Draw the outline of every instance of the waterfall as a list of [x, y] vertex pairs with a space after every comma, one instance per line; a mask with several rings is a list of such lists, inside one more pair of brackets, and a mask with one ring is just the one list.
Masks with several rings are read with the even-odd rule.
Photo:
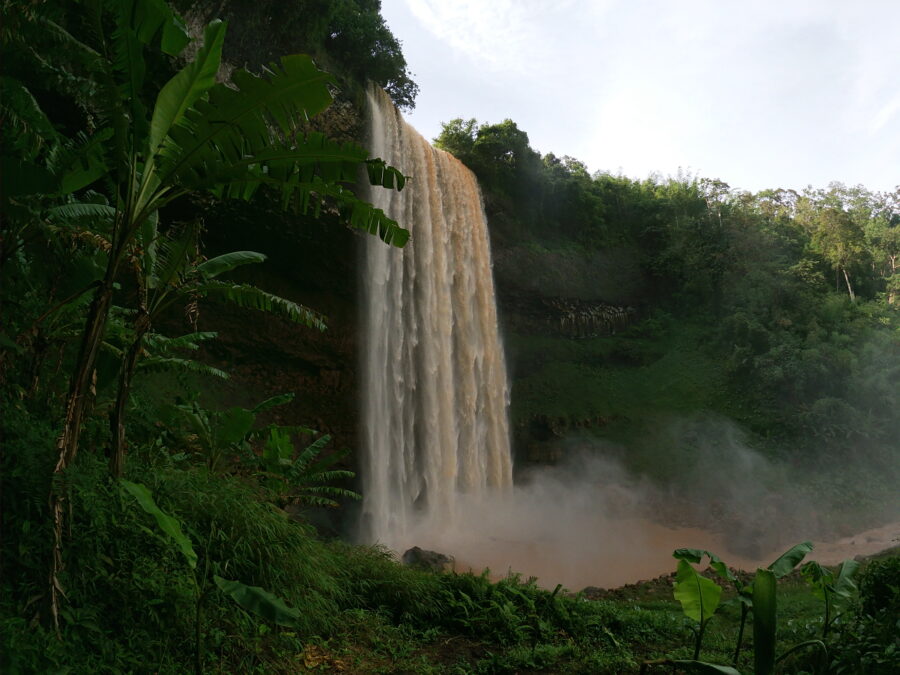
[[368, 95], [371, 152], [411, 177], [402, 192], [374, 188], [370, 201], [411, 231], [411, 239], [404, 249], [387, 246], [373, 237], [368, 238], [363, 277], [362, 357], [363, 493], [361, 532], [363, 540], [398, 547], [405, 544], [413, 524], [443, 524], [453, 521], [463, 500], [513, 485], [507, 416], [508, 390], [505, 364], [499, 337], [487, 227], [479, 188], [474, 175], [450, 154], [434, 148], [404, 120], [383, 91], [375, 88]]

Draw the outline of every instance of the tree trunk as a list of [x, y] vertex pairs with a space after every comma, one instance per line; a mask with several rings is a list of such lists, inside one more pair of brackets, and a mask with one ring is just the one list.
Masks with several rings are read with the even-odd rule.
[[[897, 255], [890, 255], [889, 257], [891, 268], [891, 274], [888, 278], [888, 284], [890, 285], [893, 279], [893, 277], [897, 272]], [[888, 292], [888, 303], [891, 305], [895, 304], [897, 297], [897, 292], [891, 288]]]
[[841, 268], [847, 287], [851, 301], [851, 302], [855, 302], [855, 295], [851, 285], [850, 279], [846, 268]]
[[129, 401], [131, 384], [138, 359], [143, 348], [143, 340], [150, 327], [150, 319], [143, 307], [135, 325], [135, 337], [128, 351], [120, 372], [116, 402], [110, 422], [112, 443], [110, 454], [110, 472], [113, 477], [117, 478], [122, 476], [124, 469], [125, 443], [125, 425], [126, 409]]
[[59, 455], [52, 477], [49, 505], [54, 524], [54, 538], [50, 577], [50, 608], [55, 629], [59, 634], [59, 597], [64, 593], [58, 577], [63, 568], [62, 555], [62, 543], [64, 519], [65, 494], [57, 487], [57, 479], [73, 461], [77, 453], [81, 428], [97, 358], [105, 330], [113, 295], [113, 282], [118, 268], [111, 259], [103, 283], [97, 288], [90, 306], [67, 399], [64, 428], [57, 444]]

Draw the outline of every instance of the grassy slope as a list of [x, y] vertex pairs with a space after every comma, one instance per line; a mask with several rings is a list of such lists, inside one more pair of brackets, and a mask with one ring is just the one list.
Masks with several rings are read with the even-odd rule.
[[[691, 632], [671, 598], [668, 578], [619, 591], [591, 601], [561, 592], [554, 596], [530, 583], [512, 579], [495, 583], [474, 575], [437, 575], [400, 566], [382, 551], [319, 540], [309, 529], [266, 503], [264, 494], [250, 478], [211, 476], [205, 470], [147, 448], [143, 459], [133, 458], [128, 478], [146, 483], [163, 509], [178, 519], [200, 556], [202, 652], [205, 672], [277, 673], [300, 672], [390, 673], [635, 672], [643, 659], [687, 654]], [[174, 544], [159, 536], [154, 521], [123, 492], [106, 480], [104, 462], [85, 457], [69, 476], [75, 518], [66, 549], [67, 569], [63, 579], [68, 597], [62, 620], [62, 642], [28, 617], [40, 612], [40, 599], [29, 601], [27, 595], [43, 587], [43, 570], [33, 555], [48, 544], [41, 527], [25, 528], [4, 542], [5, 575], [0, 594], [0, 665], [5, 673], [48, 672], [96, 673], [143, 672], [178, 673], [192, 669], [197, 595], [188, 569]], [[268, 589], [302, 612], [294, 629], [278, 628], [237, 607], [210, 582], [212, 572]], [[819, 606], [797, 583], [789, 582], [782, 593], [782, 648], [817, 632]], [[735, 609], [725, 609], [710, 631], [704, 657], [722, 661], [730, 654], [735, 628]], [[28, 493], [29, 477], [20, 473], [15, 489]]]

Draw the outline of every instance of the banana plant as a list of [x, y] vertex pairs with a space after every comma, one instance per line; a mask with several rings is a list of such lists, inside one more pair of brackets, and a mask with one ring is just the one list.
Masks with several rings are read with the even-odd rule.
[[[732, 663], [736, 667], [740, 655], [747, 618], [753, 608], [754, 588], [753, 582], [746, 584], [737, 575], [733, 574], [726, 564], [716, 555], [706, 550], [684, 548], [673, 551], [673, 556], [680, 560], [686, 560], [693, 563], [699, 563], [705, 555], [710, 559], [710, 568], [723, 580], [731, 583], [737, 593], [737, 597], [741, 607], [741, 620]], [[811, 542], [803, 542], [790, 548], [782, 554], [765, 569], [774, 573], [776, 580], [792, 572], [808, 553], [814, 548]]]
[[841, 614], [834, 613], [840, 605], [852, 599], [857, 591], [857, 587], [854, 578], [859, 569], [859, 562], [848, 558], [840, 566], [836, 574], [829, 569], [814, 561], [807, 562], [801, 569], [802, 576], [812, 587], [814, 595], [822, 600], [825, 606], [822, 635], [822, 640], [826, 638], [831, 627]]
[[332, 468], [349, 453], [349, 448], [333, 453], [324, 458], [320, 456], [331, 439], [330, 435], [323, 435], [310, 444], [294, 458], [296, 453], [292, 437], [293, 428], [270, 424], [267, 438], [260, 457], [263, 477], [267, 478], [281, 501], [336, 508], [340, 505], [335, 499], [340, 498], [360, 500], [361, 496], [354, 491], [334, 486], [332, 482], [352, 480], [356, 475], [353, 471]]
[[708, 624], [719, 605], [722, 593], [722, 587], [698, 573], [691, 563], [700, 563], [704, 555], [710, 557], [710, 565], [720, 574], [731, 575], [730, 571], [718, 557], [708, 552], [694, 549], [679, 549], [672, 553], [678, 562], [673, 592], [675, 599], [680, 602], [684, 615], [698, 624], [694, 630], [695, 640], [693, 659], [699, 658], [703, 637]]
[[[409, 234], [381, 211], [355, 197], [344, 185], [355, 181], [358, 169], [366, 167], [370, 183], [401, 190], [405, 177], [355, 144], [339, 144], [318, 133], [301, 133], [308, 119], [330, 105], [333, 77], [317, 69], [310, 58], [300, 55], [283, 57], [258, 76], [238, 69], [228, 84], [217, 82], [226, 25], [218, 20], [209, 24], [197, 54], [159, 90], [152, 107], [145, 104], [147, 50], [178, 56], [189, 41], [184, 24], [163, 0], [102, 0], [72, 6], [71, 11], [85, 13], [76, 24], [92, 26], [96, 50], [85, 44], [87, 70], [98, 91], [92, 98], [97, 118], [106, 123], [90, 141], [96, 148], [79, 180], [66, 188], [70, 195], [101, 180], [113, 212], [98, 220], [98, 226], [108, 233], [109, 250], [103, 275], [94, 288], [69, 385], [53, 478], [57, 478], [75, 460], [94, 371], [120, 274], [130, 262], [141, 259], [135, 243], [140, 231], [152, 226], [162, 208], [191, 193], [205, 191], [222, 198], [249, 200], [262, 185], [280, 190], [282, 204], [305, 212], [336, 209], [348, 225], [380, 236], [386, 243], [403, 246]], [[49, 502], [55, 529], [50, 577], [50, 612], [57, 628], [61, 588], [58, 579], [63, 563], [62, 546], [65, 496], [53, 488]], [[20, 193], [46, 194], [52, 189], [40, 183], [46, 176], [20, 174], [27, 183]], [[95, 205], [75, 201], [67, 205], [71, 212], [95, 210]]]
[[[205, 29], [204, 43], [195, 57], [160, 90], [149, 119], [141, 98], [143, 86], [143, 50], [161, 34], [163, 49], [183, 47], [178, 20], [163, 2], [144, 3], [136, 2], [99, 3], [111, 12], [117, 29], [110, 37], [115, 55], [109, 75], [125, 94], [110, 107], [114, 132], [104, 153], [109, 179], [116, 185], [109, 229], [110, 248], [105, 273], [94, 293], [69, 390], [57, 472], [69, 465], [77, 451], [85, 397], [112, 302], [114, 285], [122, 268], [129, 262], [142, 260], [136, 246], [142, 232], [155, 229], [160, 209], [188, 193], [206, 190], [221, 198], [250, 199], [262, 184], [281, 190], [283, 206], [318, 211], [327, 203], [336, 206], [349, 224], [379, 235], [387, 242], [402, 245], [409, 234], [377, 209], [355, 198], [341, 183], [354, 182], [358, 166], [367, 166], [371, 180], [387, 187], [402, 188], [404, 176], [379, 160], [369, 160], [363, 149], [351, 144], [338, 144], [317, 133], [302, 134], [298, 131], [308, 118], [331, 104], [328, 87], [334, 80], [302, 55], [286, 57], [259, 76], [238, 70], [230, 86], [216, 82], [226, 25], [216, 20]], [[139, 316], [146, 314], [139, 298]], [[74, 212], [82, 205], [72, 204], [68, 207]]]
[[227, 457], [238, 457], [273, 492], [281, 507], [286, 503], [297, 503], [315, 506], [339, 507], [338, 499], [360, 499], [360, 495], [351, 490], [335, 486], [334, 482], [353, 480], [355, 472], [334, 467], [349, 453], [348, 449], [321, 456], [331, 439], [329, 435], [322, 435], [298, 453], [294, 441], [296, 435], [306, 436], [317, 433], [305, 427], [271, 424], [260, 429], [255, 428], [258, 416], [268, 410], [291, 401], [294, 394], [284, 394], [269, 398], [250, 409], [235, 407], [222, 411], [208, 411], [194, 401], [173, 406], [174, 416], [169, 425], [174, 428], [182, 424], [189, 430], [192, 445], [212, 472], [224, 471]]
[[[680, 600], [686, 615], [701, 623], [692, 659], [673, 659], [665, 658], [643, 662], [641, 673], [656, 665], [667, 665], [693, 672], [727, 675], [742, 675], [736, 668], [747, 616], [751, 611], [753, 616], [754, 675], [772, 675], [778, 662], [803, 649], [816, 648], [822, 654], [827, 656], [827, 648], [822, 640], [809, 640], [794, 646], [776, 658], [777, 598], [777, 580], [791, 572], [813, 548], [811, 542], [803, 542], [790, 548], [764, 569], [758, 569], [752, 583], [744, 584], [717, 555], [701, 549], [677, 549], [673, 554], [679, 561], [679, 571], [676, 577], [676, 598]], [[700, 563], [704, 556], [710, 558], [709, 566], [720, 578], [731, 582], [737, 591], [742, 608], [741, 625], [732, 666], [699, 661], [699, 655], [704, 615], [708, 621], [717, 608], [722, 589], [714, 582], [699, 575], [689, 563]]]
[[235, 251], [204, 260], [199, 257], [199, 226], [192, 224], [160, 237], [157, 232], [156, 219], [149, 221], [136, 238], [142, 253], [142, 260], [136, 265], [138, 308], [133, 317], [130, 343], [121, 362], [115, 405], [110, 419], [111, 435], [110, 471], [115, 476], [121, 476], [124, 469], [125, 443], [125, 419], [133, 378], [146, 347], [146, 338], [159, 317], [173, 304], [195, 303], [200, 299], [212, 296], [241, 306], [261, 310], [318, 330], [325, 330], [325, 319], [315, 311], [251, 285], [223, 281], [217, 277], [244, 265], [257, 264], [266, 260], [266, 255], [252, 251]]

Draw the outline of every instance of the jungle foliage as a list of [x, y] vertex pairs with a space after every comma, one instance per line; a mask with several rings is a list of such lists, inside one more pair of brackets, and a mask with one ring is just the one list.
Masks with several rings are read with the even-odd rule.
[[[386, 87], [398, 105], [412, 107], [416, 92], [398, 44], [382, 21], [377, 0], [181, 3], [183, 18], [162, 0], [2, 1], [0, 260], [0, 668], [4, 673], [237, 672], [625, 672], [649, 657], [677, 653], [688, 632], [674, 605], [649, 598], [594, 601], [512, 576], [495, 583], [485, 574], [430, 574], [402, 567], [384, 550], [323, 541], [297, 511], [308, 505], [332, 507], [354, 498], [341, 450], [328, 449], [329, 437], [304, 427], [274, 423], [264, 415], [290, 398], [283, 394], [249, 407], [216, 405], [210, 394], [226, 373], [197, 357], [218, 335], [197, 329], [197, 317], [216, 298], [246, 310], [248, 331], [260, 310], [320, 331], [326, 319], [314, 310], [234, 278], [234, 271], [266, 262], [252, 247], [209, 254], [202, 213], [229, 201], [263, 214], [274, 208], [380, 236], [389, 244], [404, 245], [408, 232], [348, 189], [360, 168], [377, 187], [400, 189], [405, 177], [357, 147], [311, 130], [307, 118], [328, 107], [336, 80], [302, 56], [283, 56], [304, 48], [349, 81], [367, 76]], [[784, 401], [806, 406], [808, 391], [834, 393], [809, 424], [838, 435], [856, 429], [856, 408], [835, 416], [854, 377], [882, 377], [881, 395], [893, 396], [883, 349], [897, 349], [893, 335], [871, 341], [873, 323], [890, 330], [895, 219], [864, 195], [838, 199], [829, 193], [803, 195], [784, 213], [761, 197], [749, 206], [720, 186], [692, 180], [638, 182], [594, 175], [572, 158], [539, 157], [512, 122], [491, 131], [462, 124], [457, 151], [481, 174], [494, 205], [508, 205], [510, 216], [495, 220], [510, 238], [576, 251], [610, 245], [632, 247], [666, 312], [634, 328], [632, 346], [604, 345], [613, 360], [657, 362], [659, 340], [691, 306], [724, 317], [715, 355], [735, 346], [727, 375], [747, 368], [761, 398], [774, 381], [795, 387], [763, 412], [774, 420]], [[888, 672], [896, 666], [893, 626], [896, 565], [888, 561], [861, 577], [862, 606], [829, 623], [835, 672]], [[806, 636], [806, 624], [822, 611], [799, 602], [782, 647]], [[263, 26], [274, 28], [270, 52], [260, 61], [248, 44]], [[734, 639], [706, 638], [711, 657], [730, 659]], [[790, 275], [759, 253], [761, 242], [788, 255]], [[760, 283], [738, 293], [737, 278], [750, 269]], [[799, 360], [817, 379], [804, 380], [785, 365]], [[877, 436], [884, 421], [875, 407], [867, 422]], [[829, 569], [809, 570], [827, 593]], [[746, 253], [744, 268], [730, 268], [734, 250]], [[203, 14], [214, 4], [231, 26]], [[224, 83], [223, 57], [237, 68]], [[719, 612], [737, 631], [738, 613]], [[678, 376], [683, 366], [669, 363], [660, 370]], [[582, 397], [589, 414], [598, 399]], [[834, 272], [841, 294], [829, 290]]]
[[[521, 424], [536, 416], [579, 421], [633, 417], [638, 406], [649, 412], [673, 411], [663, 392], [676, 388], [681, 406], [714, 410], [745, 425], [762, 437], [787, 443], [887, 445], [900, 411], [898, 317], [900, 306], [900, 189], [886, 194], [832, 182], [826, 189], [739, 191], [720, 181], [686, 174], [637, 180], [605, 173], [589, 174], [584, 164], [571, 157], [542, 156], [530, 147], [527, 134], [509, 119], [494, 125], [459, 119], [446, 123], [435, 144], [455, 154], [477, 174], [482, 186], [496, 250], [514, 249], [528, 272], [518, 275], [514, 264], [496, 263], [500, 293], [523, 284], [522, 278], [538, 279], [526, 292], [635, 306], [633, 327], [579, 342], [518, 333], [511, 338], [514, 371], [522, 380], [514, 384], [513, 411]], [[594, 273], [603, 286], [593, 293], [568, 275], [561, 281], [553, 276], [557, 265], [579, 270], [590, 262], [607, 268]], [[663, 364], [680, 357], [686, 367], [672, 372]], [[640, 384], [652, 368], [660, 370], [649, 388]], [[636, 289], [617, 298], [616, 284]], [[712, 401], [705, 395], [724, 383]], [[542, 267], [541, 259], [553, 261], [554, 269]], [[565, 370], [569, 387], [556, 376]], [[616, 251], [614, 256], [598, 257], [604, 251]]]
[[254, 70], [287, 53], [303, 52], [312, 55], [320, 65], [340, 78], [345, 87], [362, 88], [368, 79], [383, 88], [399, 108], [411, 111], [414, 107], [419, 88], [409, 71], [400, 43], [391, 32], [380, 13], [381, 0], [291, 0], [282, 2], [245, 0], [228, 0], [224, 2], [175, 0], [174, 5], [189, 17], [197, 17], [206, 22], [217, 17], [227, 20], [235, 26], [234, 34], [225, 47], [225, 59], [230, 63], [244, 66]]

